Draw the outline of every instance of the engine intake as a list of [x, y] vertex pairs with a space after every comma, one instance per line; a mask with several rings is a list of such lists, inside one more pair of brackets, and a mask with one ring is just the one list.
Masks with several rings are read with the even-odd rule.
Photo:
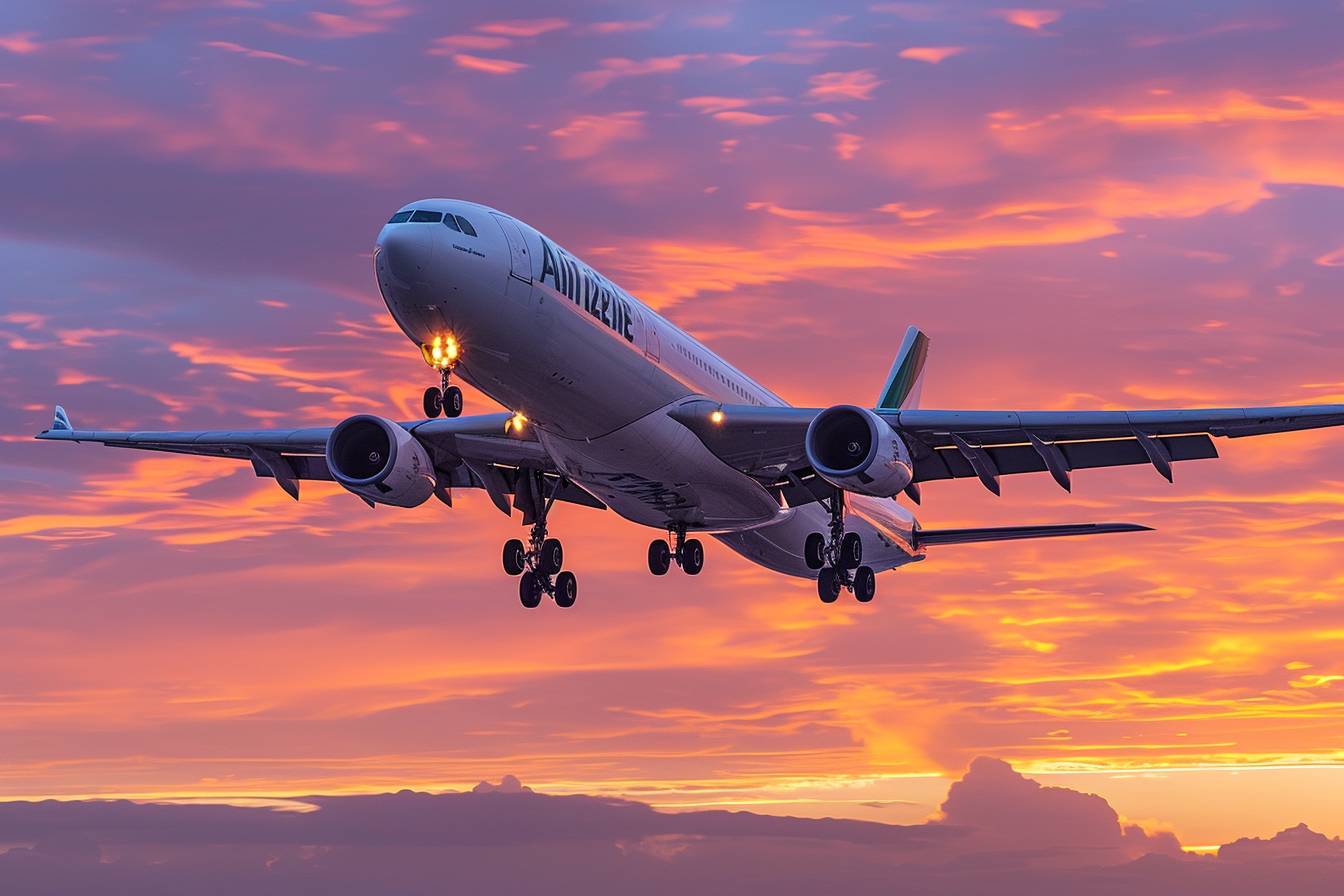
[[411, 434], [394, 422], [375, 415], [355, 415], [337, 424], [329, 437], [325, 452], [328, 469], [334, 479], [349, 491], [378, 503], [404, 507], [419, 506], [433, 494], [436, 478], [433, 465], [426, 450]]
[[912, 483], [913, 465], [907, 447], [895, 430], [873, 411], [853, 405], [838, 405], [820, 412], [810, 423], [805, 438], [805, 451], [810, 464], [823, 479], [844, 490], [877, 497], [893, 497]]

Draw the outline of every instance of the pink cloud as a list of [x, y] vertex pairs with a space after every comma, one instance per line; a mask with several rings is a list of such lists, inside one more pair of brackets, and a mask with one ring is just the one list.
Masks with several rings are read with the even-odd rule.
[[871, 100], [873, 91], [883, 83], [872, 69], [829, 72], [814, 75], [809, 78], [810, 89], [805, 93], [809, 99], [825, 101]]
[[645, 133], [644, 121], [645, 113], [641, 111], [628, 111], [601, 115], [593, 114], [577, 116], [548, 134], [558, 141], [558, 155], [563, 158], [583, 158], [599, 154], [612, 143], [640, 139]]
[[494, 74], [510, 74], [515, 73], [527, 67], [525, 63], [502, 59], [482, 57], [463, 53], [457, 53], [452, 56], [454, 63], [463, 68]]
[[962, 46], [932, 46], [930, 47], [911, 47], [900, 50], [898, 57], [933, 64], [940, 63], [946, 59], [965, 52], [966, 48]]
[[1060, 19], [1063, 12], [1050, 9], [1029, 8], [999, 9], [994, 14], [1005, 21], [1029, 30], [1038, 31]]
[[564, 29], [570, 26], [567, 19], [552, 17], [551, 18], [523, 19], [491, 22], [476, 26], [477, 31], [488, 34], [519, 38], [536, 37], [550, 32]]
[[451, 55], [461, 50], [496, 50], [511, 46], [514, 42], [508, 37], [474, 34], [458, 34], [443, 36], [435, 39], [427, 53], [431, 55]]

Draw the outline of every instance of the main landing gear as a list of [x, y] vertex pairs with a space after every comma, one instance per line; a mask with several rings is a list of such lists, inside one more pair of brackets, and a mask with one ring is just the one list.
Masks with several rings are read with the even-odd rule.
[[455, 418], [461, 414], [463, 407], [463, 396], [459, 387], [450, 384], [451, 375], [461, 354], [456, 340], [451, 337], [435, 337], [432, 344], [421, 345], [422, 354], [427, 364], [439, 371], [440, 377], [440, 385], [426, 388], [423, 398], [423, 409], [426, 417], [433, 418], [442, 413], [445, 417]]
[[[686, 538], [686, 524], [679, 524], [669, 529], [669, 540], [660, 539], [652, 541], [648, 550], [648, 563], [651, 574], [662, 576], [668, 572], [673, 561], [688, 575], [697, 575], [703, 569], [704, 557], [703, 546], [698, 539]], [[670, 539], [674, 546], [669, 546]]]
[[547, 516], [560, 487], [558, 483], [555, 490], [545, 502], [532, 527], [527, 545], [521, 539], [511, 539], [504, 545], [502, 558], [504, 569], [508, 575], [519, 577], [519, 597], [523, 606], [530, 609], [538, 606], [544, 594], [550, 596], [560, 608], [573, 607], [577, 596], [577, 582], [573, 571], [563, 571], [563, 549], [560, 541], [547, 535]]
[[858, 533], [844, 531], [844, 492], [837, 490], [823, 505], [831, 514], [829, 538], [821, 533], [812, 533], [807, 537], [804, 547], [804, 560], [809, 569], [818, 570], [818, 594], [823, 603], [834, 603], [843, 589], [850, 590], [858, 601], [866, 603], [873, 599], [876, 585], [875, 574], [871, 568], [862, 564], [862, 542]]

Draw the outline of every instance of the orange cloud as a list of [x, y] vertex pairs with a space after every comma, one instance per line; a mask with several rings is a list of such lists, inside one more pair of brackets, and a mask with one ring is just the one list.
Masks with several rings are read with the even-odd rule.
[[899, 57], [933, 64], [937, 64], [946, 59], [965, 52], [966, 48], [962, 46], [940, 46], [936, 47], [910, 47], [899, 51]]
[[1038, 31], [1060, 19], [1062, 15], [1060, 11], [1048, 9], [1034, 9], [1019, 8], [998, 10], [994, 14], [1007, 22], [1029, 30]]

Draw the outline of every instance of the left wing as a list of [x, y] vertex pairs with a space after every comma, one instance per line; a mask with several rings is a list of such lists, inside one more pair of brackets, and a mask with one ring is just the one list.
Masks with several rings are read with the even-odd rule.
[[[1121, 411], [1002, 411], [874, 410], [905, 439], [915, 464], [914, 482], [975, 476], [997, 495], [1001, 475], [1048, 471], [1065, 490], [1071, 489], [1072, 470], [1149, 463], [1170, 481], [1172, 462], [1218, 457], [1211, 437], [1233, 438], [1344, 425], [1344, 404], [1264, 408]], [[692, 431], [724, 462], [761, 480], [793, 504], [824, 496], [829, 488], [813, 474], [804, 453], [804, 436], [811, 421], [823, 409], [773, 408], [750, 405], [723, 405], [707, 399], [689, 399], [668, 413]]]
[[[433, 461], [440, 488], [436, 495], [451, 505], [451, 488], [483, 488], [504, 513], [510, 513], [510, 495], [527, 518], [538, 493], [549, 493], [531, 486], [537, 475], [560, 487], [555, 499], [602, 508], [606, 506], [584, 490], [560, 478], [551, 459], [529, 429], [506, 427], [513, 415], [500, 413], [465, 417], [422, 420], [398, 423], [423, 445]], [[325, 458], [325, 448], [333, 427], [290, 429], [190, 431], [87, 431], [74, 429], [64, 408], [57, 406], [52, 426], [35, 437], [42, 440], [97, 443], [115, 447], [250, 460], [256, 476], [274, 478], [284, 490], [297, 500], [299, 480], [332, 480]]]

